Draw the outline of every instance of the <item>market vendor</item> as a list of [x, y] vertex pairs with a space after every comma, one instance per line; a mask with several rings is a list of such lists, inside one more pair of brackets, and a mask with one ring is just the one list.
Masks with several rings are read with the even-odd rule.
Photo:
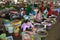
[[42, 12], [39, 10], [37, 13], [35, 21], [39, 23], [42, 21]]
[[24, 35], [25, 34], [27, 33], [31, 36], [29, 37], [32, 37], [32, 35], [34, 32], [34, 27], [32, 23], [28, 20], [27, 20], [22, 24], [21, 29], [23, 31], [22, 34], [22, 39]]
[[47, 8], [45, 8], [42, 15], [43, 19], [43, 21], [47, 19], [48, 12]]
[[45, 7], [44, 6], [44, 2], [42, 2], [41, 5], [41, 11], [43, 12]]
[[48, 8], [48, 16], [51, 16], [53, 12], [52, 9], [53, 8]]

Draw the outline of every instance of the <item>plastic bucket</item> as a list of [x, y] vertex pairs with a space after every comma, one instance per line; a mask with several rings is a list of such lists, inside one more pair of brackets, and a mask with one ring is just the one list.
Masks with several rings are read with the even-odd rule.
[[9, 33], [13, 33], [14, 28], [12, 27], [8, 27], [8, 31]]
[[8, 27], [11, 26], [9, 22], [5, 22], [7, 23], [4, 23], [4, 25], [6, 29], [7, 32]]
[[6, 26], [10, 26], [10, 24], [11, 23], [7, 22], [3, 24]]

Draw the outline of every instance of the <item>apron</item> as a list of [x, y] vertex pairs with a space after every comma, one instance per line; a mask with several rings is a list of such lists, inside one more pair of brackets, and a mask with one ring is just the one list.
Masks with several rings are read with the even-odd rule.
[[[32, 30], [31, 26], [28, 28], [26, 28], [26, 31], [28, 31], [32, 32]], [[23, 32], [23, 28], [20, 30], [22, 31], [21, 36], [27, 33], [25, 32]]]

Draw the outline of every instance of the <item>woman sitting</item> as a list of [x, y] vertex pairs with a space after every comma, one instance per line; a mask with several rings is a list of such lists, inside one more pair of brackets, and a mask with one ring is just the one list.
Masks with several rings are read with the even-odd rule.
[[[22, 32], [22, 40], [24, 40], [24, 36], [25, 34], [29, 34], [30, 38], [31, 39], [27, 38], [26, 40], [31, 40], [32, 35], [34, 32], [34, 26], [32, 24], [29, 20], [27, 20], [22, 24], [21, 28]], [[25, 35], [25, 37], [26, 37], [26, 36]]]
[[35, 21], [39, 23], [42, 21], [42, 12], [40, 11], [38, 11], [36, 17]]

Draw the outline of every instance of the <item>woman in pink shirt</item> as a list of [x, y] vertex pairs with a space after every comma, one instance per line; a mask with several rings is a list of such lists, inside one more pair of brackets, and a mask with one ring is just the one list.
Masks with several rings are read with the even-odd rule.
[[42, 12], [40, 11], [38, 11], [36, 17], [35, 21], [38, 22], [42, 21]]
[[28, 36], [26, 40], [31, 40], [32, 35], [34, 32], [34, 27], [30, 21], [28, 20], [27, 20], [22, 24], [21, 28], [22, 32], [22, 40], [24, 39], [24, 36], [26, 39], [26, 36], [23, 35], [28, 34], [29, 34], [30, 37], [28, 39]]

